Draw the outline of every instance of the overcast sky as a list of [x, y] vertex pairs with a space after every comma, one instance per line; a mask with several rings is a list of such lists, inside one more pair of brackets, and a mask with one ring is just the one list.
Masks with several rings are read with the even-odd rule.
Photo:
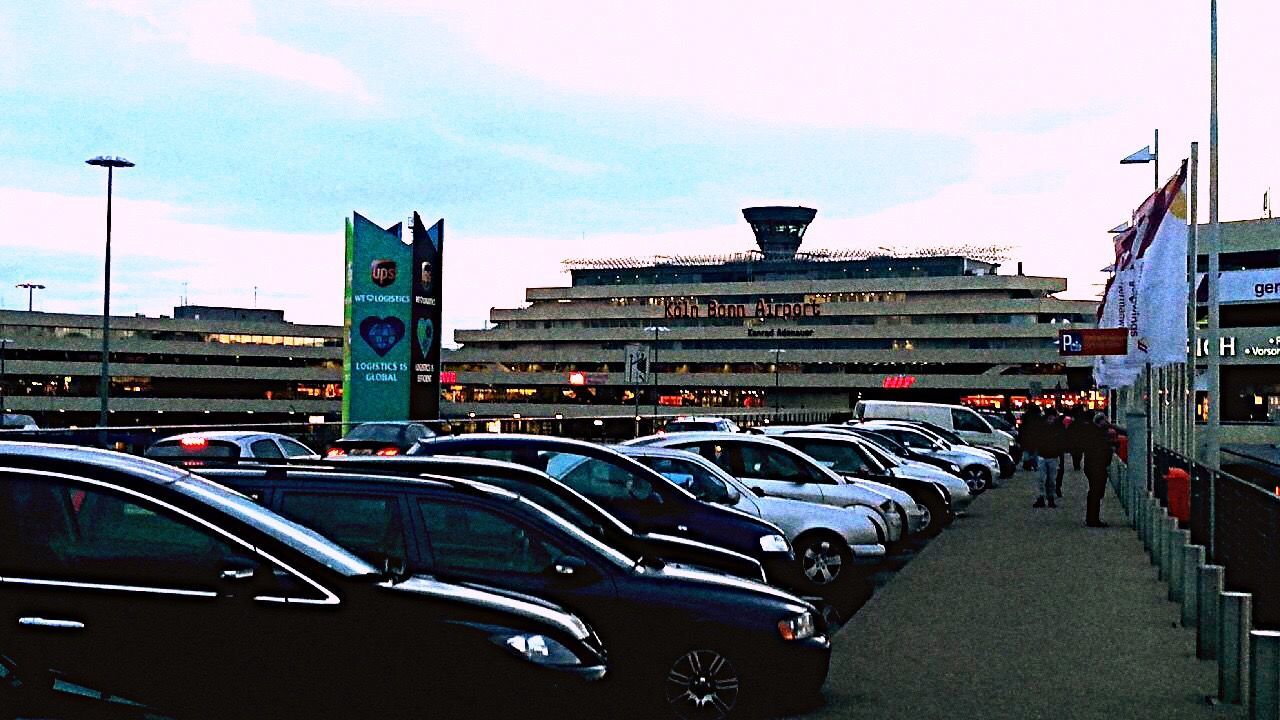
[[[125, 156], [138, 165], [115, 176], [112, 306], [117, 313], [167, 314], [185, 292], [191, 303], [252, 306], [282, 308], [296, 322], [341, 323], [343, 220], [355, 210], [386, 226], [414, 212], [446, 220], [445, 334], [482, 326], [489, 307], [519, 307], [526, 287], [568, 284], [559, 261], [573, 257], [729, 252], [755, 247], [739, 209], [758, 204], [801, 204], [819, 209], [805, 249], [985, 244], [1012, 247], [1002, 272], [1068, 276], [1067, 298], [1096, 298], [1111, 254], [1107, 229], [1125, 220], [1152, 188], [1152, 166], [1117, 164], [1160, 131], [1161, 175], [1172, 175], [1194, 139], [1202, 142], [1202, 218], [1208, 218], [1209, 3], [1189, 0], [852, 2], [428, 2], [389, 0], [159, 2], [151, 0], [0, 2], [0, 306], [26, 308], [22, 281], [42, 282], [35, 309], [100, 314], [106, 177], [82, 161], [99, 153]], [[1280, 186], [1279, 1], [1235, 0], [1220, 8], [1221, 218], [1259, 218], [1264, 190]]]

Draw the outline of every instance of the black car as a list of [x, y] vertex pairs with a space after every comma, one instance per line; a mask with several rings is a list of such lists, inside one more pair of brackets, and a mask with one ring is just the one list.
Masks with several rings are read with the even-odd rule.
[[216, 480], [250, 494], [274, 511], [326, 535], [375, 564], [405, 565], [408, 572], [429, 574], [451, 582], [495, 586], [550, 599], [573, 609], [597, 629], [609, 654], [611, 682], [628, 705], [642, 704], [647, 719], [670, 711], [683, 718], [721, 718], [757, 704], [814, 695], [826, 678], [830, 649], [822, 616], [809, 603], [763, 584], [669, 565], [620, 553], [525, 497], [482, 483], [440, 476], [415, 478], [357, 474], [336, 469], [247, 467], [207, 471]]
[[531, 467], [552, 476], [606, 509], [638, 532], [671, 534], [713, 544], [753, 557], [762, 564], [769, 582], [791, 588], [806, 587], [790, 545], [781, 529], [770, 523], [735, 510], [701, 502], [684, 489], [644, 465], [609, 448], [580, 441], [554, 437], [507, 434], [476, 434], [432, 438], [422, 441], [408, 453], [413, 456], [442, 455], [481, 457], [506, 461]]
[[401, 457], [330, 458], [323, 463], [351, 471], [387, 473], [410, 476], [430, 474], [469, 479], [500, 487], [524, 496], [561, 517], [604, 543], [629, 555], [661, 559], [665, 562], [680, 563], [759, 581], [765, 581], [763, 567], [754, 558], [717, 546], [689, 539], [658, 533], [638, 533], [594, 502], [546, 474], [525, 466], [507, 462], [469, 457], [435, 456]]
[[[951, 460], [934, 456], [921, 450], [903, 445], [894, 438], [880, 431], [851, 426], [849, 431], [877, 445], [888, 452], [900, 458], [925, 463], [959, 476], [962, 472], [961, 466]], [[980, 493], [981, 489], [974, 492]]]
[[919, 420], [903, 420], [902, 423], [917, 425], [934, 433], [953, 445], [967, 446], [991, 453], [997, 460], [1000, 467], [1000, 478], [1006, 479], [1012, 476], [1016, 470], [1016, 466], [1012, 452], [995, 447], [983, 445], [974, 445], [953, 431], [930, 422]]
[[379, 569], [315, 533], [266, 510], [247, 497], [181, 469], [113, 452], [40, 444], [0, 443], [0, 647], [26, 691], [41, 692], [58, 683], [69, 683], [137, 701], [182, 718], [403, 716], [411, 709], [445, 717], [481, 706], [490, 711], [525, 705], [532, 696], [555, 701], [551, 686], [601, 679], [605, 672], [604, 648], [581, 620], [542, 601], [520, 600]]
[[379, 421], [362, 423], [353, 427], [346, 435], [330, 444], [325, 454], [329, 457], [353, 455], [395, 456], [404, 454], [420, 439], [431, 437], [437, 434], [424, 423], [408, 421]]

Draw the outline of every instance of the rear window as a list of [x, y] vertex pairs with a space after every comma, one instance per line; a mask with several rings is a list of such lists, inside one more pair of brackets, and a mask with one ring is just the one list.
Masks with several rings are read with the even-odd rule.
[[237, 445], [228, 441], [212, 440], [199, 441], [193, 440], [182, 441], [178, 440], [164, 440], [153, 445], [145, 452], [145, 456], [153, 458], [163, 457], [219, 458], [234, 459], [239, 457], [239, 449]]
[[709, 421], [672, 421], [665, 426], [665, 430], [670, 433], [676, 432], [715, 431], [720, 429], [717, 423]]
[[353, 428], [347, 436], [342, 439], [396, 443], [400, 441], [401, 426], [388, 424], [364, 424]]

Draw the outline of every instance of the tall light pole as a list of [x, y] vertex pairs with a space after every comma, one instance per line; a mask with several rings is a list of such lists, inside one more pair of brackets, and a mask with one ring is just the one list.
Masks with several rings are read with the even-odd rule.
[[8, 344], [15, 341], [11, 338], [0, 338], [0, 413], [6, 412], [5, 402], [6, 398], [5, 352]]
[[658, 345], [659, 333], [670, 332], [670, 328], [663, 326], [658, 326], [645, 326], [644, 331], [653, 333], [652, 356], [652, 360], [649, 364], [649, 370], [650, 374], [653, 379], [653, 405], [654, 427], [655, 433], [657, 428], [657, 418], [659, 402], [658, 393], [658, 378], [657, 367]]
[[113, 172], [115, 168], [131, 168], [135, 164], [119, 156], [98, 156], [85, 161], [90, 165], [108, 168], [105, 257], [104, 268], [104, 296], [101, 362], [100, 395], [99, 444], [105, 447], [107, 440], [107, 427], [109, 423], [109, 385], [110, 379], [109, 362], [110, 314], [111, 243]]
[[775, 380], [774, 403], [774, 414], [776, 420], [780, 410], [780, 355], [787, 350], [780, 348], [773, 348], [772, 351], [774, 354], [774, 372]]
[[27, 289], [29, 294], [28, 311], [31, 312], [33, 308], [33, 294], [35, 290], [39, 290], [46, 289], [46, 285], [30, 282], [16, 284], [15, 288]]

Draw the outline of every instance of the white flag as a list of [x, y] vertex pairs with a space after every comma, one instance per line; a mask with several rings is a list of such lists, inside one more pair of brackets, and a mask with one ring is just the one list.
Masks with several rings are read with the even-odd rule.
[[1184, 188], [1188, 167], [1184, 160], [1181, 170], [1159, 191], [1151, 196], [1139, 211], [1135, 227], [1137, 234], [1133, 256], [1136, 286], [1136, 301], [1133, 306], [1136, 334], [1132, 335], [1131, 364], [1141, 365], [1147, 363], [1157, 367], [1185, 361], [1187, 353], [1187, 309], [1189, 288], [1186, 271], [1188, 246], [1187, 200]]

